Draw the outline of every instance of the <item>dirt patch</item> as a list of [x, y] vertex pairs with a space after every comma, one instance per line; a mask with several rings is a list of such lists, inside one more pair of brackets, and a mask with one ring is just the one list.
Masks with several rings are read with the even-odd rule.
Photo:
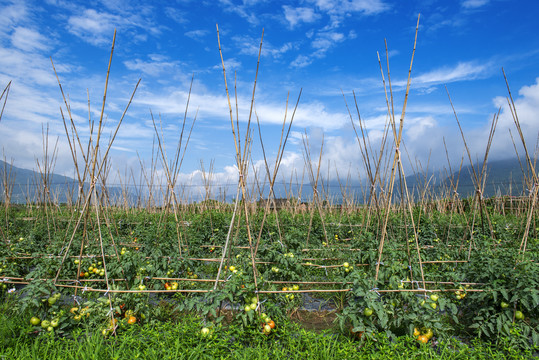
[[299, 310], [292, 314], [291, 319], [293, 322], [298, 324], [305, 329], [310, 330], [317, 331], [321, 331], [329, 329], [337, 326], [336, 322], [337, 316], [335, 311], [315, 311]]

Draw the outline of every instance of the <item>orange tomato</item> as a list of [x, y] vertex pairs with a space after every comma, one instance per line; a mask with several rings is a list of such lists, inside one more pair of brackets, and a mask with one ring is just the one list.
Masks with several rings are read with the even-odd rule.
[[274, 321], [273, 320], [267, 323], [267, 325], [269, 325], [271, 329], [274, 329], [276, 325]]
[[134, 316], [130, 316], [128, 320], [128, 324], [130, 324], [131, 325], [136, 323], [137, 322], [137, 318]]
[[421, 335], [419, 336], [418, 336], [417, 340], [422, 343], [426, 344], [429, 340], [425, 335]]

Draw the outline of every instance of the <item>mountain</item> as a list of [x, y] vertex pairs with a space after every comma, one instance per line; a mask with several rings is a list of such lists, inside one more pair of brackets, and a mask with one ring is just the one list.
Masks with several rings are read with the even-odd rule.
[[[36, 190], [43, 188], [42, 175], [38, 172], [21, 168], [15, 166], [0, 160], [0, 199], [5, 202], [5, 193], [6, 185], [12, 188], [11, 199], [11, 203], [26, 203], [28, 200], [33, 201], [38, 201], [37, 197], [44, 192]], [[56, 174], [50, 174], [47, 181], [51, 198], [56, 202], [65, 203], [69, 193], [76, 193], [78, 190], [78, 182], [71, 178]]]
[[[483, 197], [488, 197], [506, 195], [518, 196], [523, 194], [525, 189], [525, 183], [523, 173], [521, 166], [526, 170], [527, 168], [525, 159], [512, 158], [508, 159], [487, 161], [485, 185], [483, 193]], [[414, 189], [414, 195], [417, 197], [420, 190], [424, 189], [424, 185], [427, 180], [430, 192], [438, 195], [449, 194], [452, 188], [451, 184], [456, 185], [458, 180], [458, 186], [457, 191], [461, 199], [475, 194], [474, 177], [472, 167], [468, 165], [462, 167], [459, 173], [458, 169], [448, 176], [447, 171], [430, 172], [427, 176], [418, 174], [411, 175], [406, 178], [409, 189]], [[474, 168], [478, 177], [480, 176], [482, 164], [474, 164]]]
[[[460, 172], [456, 171], [449, 176], [446, 171], [430, 172], [426, 174], [413, 174], [406, 177], [406, 182], [410, 193], [417, 199], [421, 196], [420, 192], [425, 189], [425, 183], [428, 183], [428, 196], [433, 197], [446, 196], [451, 193], [451, 178], [455, 183], [458, 178], [458, 192], [461, 199], [475, 194], [475, 187], [473, 181], [472, 169], [469, 165], [463, 167]], [[525, 193], [524, 179], [520, 163], [526, 170], [526, 162], [522, 159], [513, 158], [502, 160], [489, 161], [487, 165], [484, 197], [507, 195], [521, 195]], [[10, 184], [12, 188], [11, 203], [24, 203], [28, 200], [33, 202], [38, 201], [37, 197], [42, 191], [36, 193], [36, 189], [42, 189], [41, 175], [37, 172], [12, 166], [0, 160], [0, 201], [4, 201], [4, 184]], [[341, 184], [337, 179], [319, 180], [318, 191], [321, 201], [325, 199], [324, 193], [328, 195], [330, 203], [337, 204], [342, 202], [342, 190], [346, 190], [346, 197], [353, 196], [357, 203], [364, 203], [364, 193], [370, 189], [366, 182], [351, 178], [347, 183], [346, 179], [341, 179]], [[76, 197], [78, 190], [78, 182], [72, 178], [52, 173], [49, 178], [49, 188], [53, 200], [58, 203], [66, 203], [69, 196]], [[306, 179], [303, 185], [294, 183], [285, 185], [281, 182], [276, 182], [275, 189], [275, 198], [281, 198], [291, 196], [303, 202], [312, 200], [314, 191]], [[133, 205], [138, 198], [137, 193], [145, 194], [144, 187], [130, 187], [127, 195], [129, 203]], [[122, 200], [124, 196], [120, 187], [116, 186], [107, 187], [108, 194], [113, 201]], [[232, 184], [226, 189], [225, 201], [230, 202], [234, 201], [236, 192], [236, 186]], [[400, 198], [400, 187], [398, 178], [395, 179], [395, 193], [396, 199]], [[262, 197], [267, 197], [268, 191], [267, 183]], [[191, 197], [191, 201], [201, 201], [203, 198]], [[480, 166], [474, 164], [476, 171], [480, 171]], [[259, 200], [259, 196], [254, 196], [254, 200]]]
[[[510, 159], [498, 160], [487, 163], [485, 187], [483, 196], [488, 197], [499, 195], [511, 195], [516, 196], [523, 195], [526, 189], [525, 180], [522, 169], [527, 171], [527, 167], [525, 159], [521, 159], [515, 158]], [[468, 166], [462, 170], [457, 190], [461, 196], [470, 196], [474, 194], [475, 188], [473, 181], [473, 173], [471, 167]], [[475, 167], [478, 177], [481, 170], [481, 166], [477, 163]], [[450, 184], [449, 177], [444, 180], [445, 184]], [[454, 179], [457, 179], [457, 173], [454, 173]], [[532, 176], [527, 172], [527, 177]]]
[[[43, 184], [42, 175], [38, 172], [31, 170], [20, 168], [0, 160], [0, 201], [5, 202], [5, 192], [6, 186], [11, 189], [11, 203], [39, 202], [43, 201]], [[49, 174], [47, 182], [51, 198], [54, 203], [66, 203], [70, 197], [74, 202], [78, 193], [78, 181], [72, 178], [52, 173]], [[107, 187], [109, 197], [114, 200], [123, 198], [121, 187]], [[85, 183], [85, 188], [89, 187], [89, 183]], [[132, 195], [128, 194], [130, 200], [132, 200]]]

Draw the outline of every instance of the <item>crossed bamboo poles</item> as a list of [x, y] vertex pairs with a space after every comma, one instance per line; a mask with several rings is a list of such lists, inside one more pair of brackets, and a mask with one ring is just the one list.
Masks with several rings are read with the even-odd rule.
[[[420, 218], [415, 221], [412, 215], [412, 206], [413, 200], [408, 191], [401, 158], [400, 145], [404, 146], [402, 139], [403, 125], [410, 85], [410, 78], [417, 39], [417, 26], [403, 109], [397, 130], [393, 106], [393, 97], [386, 44], [387, 71], [390, 97], [385, 86], [384, 72], [381, 68], [388, 110], [388, 121], [378, 158], [374, 156], [367, 133], [359, 115], [357, 100], [354, 93], [354, 100], [359, 119], [360, 138], [353, 121], [354, 129], [367, 172], [370, 187], [364, 192], [369, 194], [369, 205], [366, 212], [366, 224], [370, 223], [372, 212], [377, 216], [381, 230], [381, 238], [378, 251], [379, 255], [376, 265], [376, 278], [378, 278], [379, 268], [381, 261], [388, 224], [388, 218], [391, 211], [394, 191], [394, 184], [397, 172], [401, 181], [401, 204], [405, 220], [405, 212], [409, 211], [421, 273], [421, 277], [424, 290], [427, 282], [423, 275], [423, 263], [421, 256], [417, 230]], [[101, 113], [96, 134], [97, 140], [93, 143], [94, 129], [94, 123], [89, 117], [90, 139], [85, 150], [82, 145], [77, 130], [72, 118], [70, 107], [63, 92], [59, 78], [58, 81], [70, 120], [69, 129], [62, 111], [66, 133], [75, 165], [79, 186], [79, 194], [77, 202], [83, 206], [83, 211], [79, 217], [62, 260], [63, 265], [76, 232], [84, 218], [85, 235], [89, 220], [90, 208], [93, 200], [99, 236], [101, 256], [106, 265], [101, 228], [101, 219], [105, 220], [117, 257], [118, 255], [106, 213], [106, 208], [109, 201], [106, 194], [106, 176], [108, 165], [108, 154], [121, 123], [136, 91], [138, 84], [106, 149], [104, 156], [100, 157], [100, 147], [103, 122], [103, 116], [106, 100], [108, 80], [114, 47], [115, 34], [113, 42], [107, 75]], [[264, 211], [264, 221], [270, 209], [270, 203], [277, 216], [274, 190], [279, 167], [301, 93], [285, 134], [287, 115], [285, 114], [278, 153], [272, 173], [269, 167], [264, 148], [263, 141], [255, 105], [255, 95], [263, 36], [261, 40], [249, 116], [242, 146], [238, 115], [235, 124], [227, 82], [223, 57], [220, 45], [218, 26], [217, 31], [225, 85], [230, 114], [231, 125], [236, 151], [236, 158], [238, 170], [238, 182], [235, 206], [230, 227], [220, 263], [219, 270], [215, 283], [215, 288], [220, 281], [219, 277], [226, 254], [230, 251], [229, 242], [234, 225], [240, 226], [241, 221], [235, 222], [235, 216], [244, 217], [248, 236], [255, 286], [258, 295], [258, 289], [256, 264], [255, 260], [261, 238], [263, 223], [256, 239], [251, 235], [250, 213], [247, 201], [252, 200], [253, 188], [249, 191], [246, 180], [248, 173], [248, 164], [252, 163], [250, 155], [252, 144], [251, 120], [254, 113], [257, 120], [259, 136], [264, 155], [266, 175], [270, 188]], [[193, 120], [185, 145], [182, 145], [189, 103], [188, 100], [179, 142], [172, 164], [168, 166], [168, 160], [163, 142], [164, 138], [162, 131], [159, 131], [152, 113], [152, 119], [158, 143], [159, 154], [155, 158], [160, 157], [166, 173], [166, 188], [165, 193], [166, 213], [172, 207], [175, 217], [178, 240], [178, 251], [182, 256], [182, 236], [179, 227], [183, 223], [181, 210], [176, 189], [178, 176], [195, 120]], [[451, 103], [468, 155], [472, 168], [476, 190], [473, 206], [473, 212], [470, 229], [470, 247], [468, 253], [469, 261], [473, 242], [473, 230], [478, 207], [481, 217], [485, 216], [492, 233], [488, 212], [484, 210], [484, 201], [482, 197], [486, 176], [486, 164], [493, 138], [499, 113], [494, 116], [481, 171], [475, 170], [460, 124], [452, 103]], [[528, 211], [525, 231], [519, 251], [523, 254], [526, 250], [528, 233], [533, 218], [537, 197], [537, 176], [526, 146], [508, 83], [505, 77], [509, 94], [508, 101], [526, 156], [526, 164], [532, 171], [531, 179], [525, 178], [530, 188], [530, 204]], [[303, 142], [304, 148], [304, 159], [311, 187], [313, 191], [313, 202], [315, 206], [310, 208], [310, 217], [309, 234], [314, 213], [317, 210], [321, 218], [325, 239], [329, 243], [325, 227], [318, 189], [323, 150], [323, 144], [320, 150], [316, 171], [313, 167], [314, 163], [311, 159], [308, 137], [305, 135]], [[393, 132], [395, 151], [391, 168], [391, 176], [388, 183], [382, 173], [383, 156], [389, 130]], [[45, 159], [43, 168], [39, 165], [45, 195], [49, 196], [48, 201], [53, 202], [48, 191], [48, 182], [47, 177], [51, 172], [53, 162], [48, 155], [48, 136], [44, 137], [44, 146]], [[99, 180], [103, 185], [101, 197], [99, 199], [96, 185]], [[83, 158], [84, 163], [83, 170], [78, 166], [78, 150]], [[206, 199], [209, 199], [209, 185], [212, 181], [205, 179]], [[148, 185], [153, 185], [153, 170], [151, 176], [144, 175]], [[328, 194], [324, 190], [324, 182], [321, 180], [321, 192], [328, 202]], [[425, 182], [421, 198], [421, 203], [425, 201], [427, 182]], [[451, 178], [451, 188], [455, 193], [458, 186], [458, 181], [454, 184]], [[90, 188], [84, 192], [85, 181], [90, 178]], [[105, 279], [108, 291], [110, 289], [108, 275]], [[54, 281], [57, 282], [61, 269], [61, 264]], [[84, 240], [83, 238], [79, 259], [82, 255]], [[254, 177], [258, 187], [258, 178], [255, 170]], [[279, 227], [279, 237], [282, 241], [282, 233]], [[381, 211], [385, 212], [384, 217], [379, 216]], [[408, 248], [408, 256], [410, 261], [411, 256]], [[236, 115], [237, 111], [237, 94], [236, 96]], [[7, 99], [8, 86], [5, 91]], [[213, 168], [210, 164], [210, 175]], [[341, 192], [346, 192], [341, 186]], [[55, 157], [55, 150], [51, 159]], [[301, 187], [299, 193], [301, 198]]]

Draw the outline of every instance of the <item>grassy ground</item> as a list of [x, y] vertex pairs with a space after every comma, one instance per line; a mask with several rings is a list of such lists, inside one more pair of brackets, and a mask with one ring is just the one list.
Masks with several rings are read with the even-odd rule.
[[166, 322], [132, 326], [117, 336], [105, 337], [93, 329], [78, 329], [65, 338], [59, 338], [52, 333], [35, 334], [31, 326], [21, 325], [20, 319], [9, 317], [4, 312], [0, 319], [0, 358], [11, 359], [218, 359], [465, 359], [523, 359], [532, 358], [533, 354], [516, 351], [502, 343], [494, 345], [479, 341], [468, 344], [452, 339], [421, 345], [409, 337], [402, 337], [392, 343], [381, 335], [374, 341], [358, 342], [332, 330], [318, 332], [301, 328], [296, 324], [283, 324], [279, 335], [265, 336], [261, 334], [243, 333], [233, 326], [216, 329], [210, 337], [203, 337], [200, 333], [200, 319], [187, 316], [178, 323]]

